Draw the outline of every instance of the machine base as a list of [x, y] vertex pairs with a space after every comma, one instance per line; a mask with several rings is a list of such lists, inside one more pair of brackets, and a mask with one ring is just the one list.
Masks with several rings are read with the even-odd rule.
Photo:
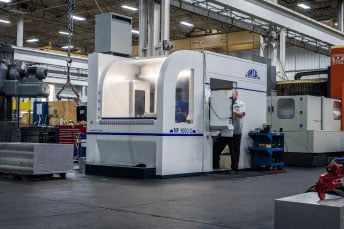
[[285, 165], [290, 166], [312, 167], [315, 167], [324, 166], [328, 164], [328, 156], [330, 156], [330, 154], [326, 153], [305, 153], [287, 152], [289, 153], [285, 153]]
[[154, 168], [136, 167], [114, 166], [95, 165], [91, 164], [86, 164], [86, 174], [91, 175], [96, 175], [112, 177], [131, 178], [142, 179], [151, 178], [155, 178], [156, 176], [156, 169]]
[[327, 229], [344, 228], [344, 221], [342, 220], [344, 216], [344, 198], [334, 195], [326, 194], [326, 200], [320, 200], [316, 192], [310, 192], [287, 197], [275, 200], [275, 229], [288, 229], [292, 228], [313, 229], [315, 228], [320, 229]]

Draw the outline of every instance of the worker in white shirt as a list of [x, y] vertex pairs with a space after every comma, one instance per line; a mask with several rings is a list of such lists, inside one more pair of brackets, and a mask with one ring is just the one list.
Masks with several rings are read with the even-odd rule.
[[218, 169], [219, 165], [220, 155], [225, 147], [227, 144], [230, 150], [231, 158], [231, 169], [230, 174], [238, 174], [238, 165], [240, 154], [240, 148], [241, 138], [243, 126], [243, 118], [245, 115], [245, 103], [238, 99], [238, 91], [235, 89], [232, 90], [233, 102], [233, 124], [234, 128], [233, 133], [233, 137], [220, 137], [216, 139], [214, 143], [213, 154], [213, 167]]

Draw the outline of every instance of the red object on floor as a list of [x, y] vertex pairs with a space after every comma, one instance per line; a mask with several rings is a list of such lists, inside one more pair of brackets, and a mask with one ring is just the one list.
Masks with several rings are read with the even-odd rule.
[[316, 185], [316, 190], [320, 199], [322, 200], [325, 199], [325, 193], [333, 190], [336, 188], [340, 187], [342, 184], [342, 179], [344, 176], [343, 164], [334, 163], [330, 163], [327, 168], [327, 173], [320, 176], [318, 181]]

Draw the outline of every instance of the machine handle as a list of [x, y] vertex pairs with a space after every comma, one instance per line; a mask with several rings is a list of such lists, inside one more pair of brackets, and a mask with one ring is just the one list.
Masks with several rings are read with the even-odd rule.
[[274, 112], [274, 106], [269, 106], [268, 108], [268, 112]]

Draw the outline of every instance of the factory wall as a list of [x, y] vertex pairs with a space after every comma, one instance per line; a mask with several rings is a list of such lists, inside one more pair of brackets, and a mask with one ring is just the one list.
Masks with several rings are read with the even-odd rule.
[[[295, 73], [303, 71], [316, 70], [326, 68], [330, 65], [330, 57], [301, 48], [293, 46], [287, 46], [286, 53], [286, 74], [288, 79], [290, 80], [294, 79], [294, 77]], [[302, 79], [323, 78], [327, 78], [327, 76], [325, 75], [316, 75], [312, 76], [308, 76], [302, 77]]]
[[[286, 51], [286, 65], [285, 70], [287, 79], [293, 80], [296, 73], [306, 71], [316, 70], [326, 68], [330, 65], [330, 57], [301, 48], [293, 46], [287, 46]], [[259, 55], [259, 49], [255, 49], [251, 50], [247, 50], [235, 52], [229, 52], [229, 55], [235, 56], [240, 58], [249, 59], [251, 60], [253, 56]], [[327, 75], [314, 75], [312, 76], [305, 76], [301, 79], [325, 78], [327, 78]], [[279, 68], [277, 65], [277, 75], [279, 75]], [[277, 77], [277, 80], [283, 80], [279, 77]], [[278, 55], [279, 57], [279, 52]]]

